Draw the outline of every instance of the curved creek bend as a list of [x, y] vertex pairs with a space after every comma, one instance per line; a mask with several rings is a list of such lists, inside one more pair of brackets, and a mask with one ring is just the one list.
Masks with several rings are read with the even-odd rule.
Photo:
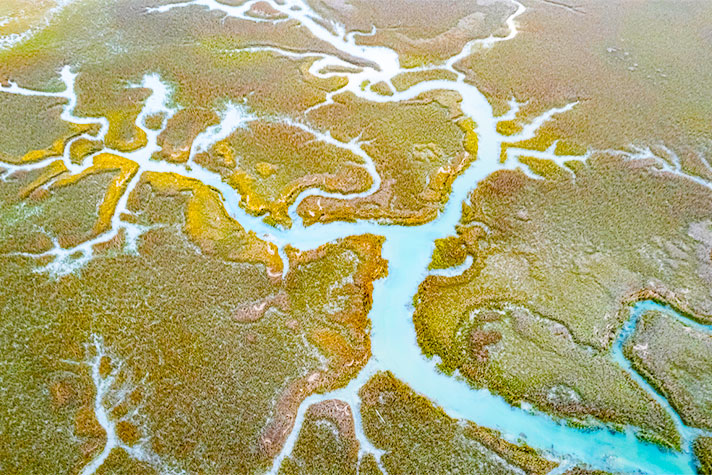
[[[454, 181], [448, 201], [435, 220], [420, 226], [399, 226], [366, 221], [315, 224], [305, 228], [296, 212], [298, 204], [309, 195], [328, 196], [349, 199], [374, 193], [382, 183], [373, 162], [356, 141], [343, 143], [303, 122], [288, 122], [315, 135], [318, 139], [349, 150], [361, 157], [374, 182], [368, 191], [348, 196], [313, 189], [303, 192], [292, 205], [289, 212], [294, 224], [290, 229], [279, 229], [268, 225], [239, 206], [240, 196], [217, 175], [192, 161], [192, 157], [228, 135], [252, 116], [241, 105], [227, 104], [221, 123], [202, 132], [193, 143], [187, 166], [151, 160], [152, 154], [159, 149], [156, 139], [176, 110], [169, 106], [171, 90], [157, 75], [146, 75], [139, 86], [153, 90], [136, 122], [146, 134], [149, 145], [132, 153], [123, 153], [108, 149], [102, 150], [135, 161], [140, 167], [115, 209], [111, 230], [72, 249], [63, 249], [58, 246], [44, 254], [56, 256], [45, 270], [57, 274], [72, 272], [92, 257], [92, 245], [112, 239], [122, 228], [126, 233], [129, 250], [135, 250], [136, 239], [145, 229], [119, 219], [127, 206], [128, 197], [144, 171], [168, 172], [194, 178], [221, 191], [227, 212], [246, 229], [277, 245], [282, 253], [286, 244], [305, 251], [347, 236], [370, 233], [384, 236], [383, 257], [388, 260], [388, 276], [374, 283], [373, 306], [369, 315], [371, 321], [372, 359], [347, 387], [325, 394], [310, 395], [301, 405], [293, 428], [279, 456], [275, 460], [271, 472], [276, 474], [283, 459], [291, 453], [308, 407], [315, 402], [337, 398], [351, 404], [361, 453], [373, 453], [379, 461], [382, 453], [366, 439], [360, 420], [358, 390], [377, 371], [388, 371], [445, 410], [450, 416], [499, 430], [510, 441], [520, 440], [563, 462], [553, 473], [560, 473], [580, 462], [597, 469], [629, 473], [696, 473], [690, 444], [699, 431], [685, 427], [671, 406], [632, 370], [621, 349], [624, 340], [633, 332], [639, 315], [653, 308], [671, 313], [671, 309], [647, 300], [632, 307], [631, 317], [614, 345], [612, 356], [671, 413], [683, 438], [683, 451], [670, 451], [637, 438], [633, 427], [618, 433], [606, 427], [579, 430], [540, 412], [514, 407], [485, 390], [475, 390], [463, 380], [443, 374], [420, 352], [412, 319], [412, 299], [426, 274], [436, 239], [454, 234], [462, 203], [477, 184], [496, 170], [518, 168], [530, 173], [517, 159], [523, 152], [512, 147], [504, 164], [499, 161], [502, 141], [513, 142], [534, 137], [539, 127], [553, 116], [574, 108], [576, 103], [551, 110], [524, 126], [517, 135], [504, 137], [495, 130], [499, 121], [513, 119], [519, 107], [513, 100], [506, 115], [496, 117], [487, 99], [454, 68], [455, 63], [475, 51], [515, 37], [517, 32], [515, 19], [524, 12], [524, 7], [516, 3], [516, 11], [508, 18], [509, 35], [471, 41], [462, 51], [437, 67], [457, 74], [457, 80], [437, 80], [421, 82], [404, 91], [385, 96], [360, 87], [364, 81], [388, 83], [401, 72], [427, 69], [402, 69], [397, 54], [389, 48], [357, 45], [353, 34], [329, 30], [310, 7], [301, 0], [269, 1], [273, 8], [298, 21], [313, 34], [347, 56], [358, 58], [371, 65], [351, 74], [322, 72], [340, 66], [354, 66], [342, 58], [322, 53], [295, 53], [272, 47], [254, 47], [249, 50], [267, 50], [288, 56], [315, 57], [309, 72], [319, 77], [348, 76], [348, 85], [326, 96], [329, 103], [333, 94], [349, 91], [361, 98], [376, 102], [406, 101], [428, 91], [447, 90], [459, 93], [463, 115], [475, 121], [479, 147], [476, 160]], [[109, 127], [105, 118], [75, 117], [74, 75], [67, 66], [61, 73], [67, 90], [57, 94], [30, 90], [14, 84], [0, 87], [0, 92], [65, 98], [68, 102], [61, 118], [74, 123], [101, 123], [101, 129], [96, 134], [77, 137], [104, 138]], [[196, 0], [148, 9], [146, 14], [160, 14], [175, 8], [205, 8], [250, 21], [267, 21], [246, 15], [256, 0], [234, 8], [211, 0]], [[585, 160], [588, 156], [558, 156], [551, 150], [544, 152], [526, 151], [527, 155], [551, 159], [560, 164], [570, 159]], [[145, 127], [145, 119], [154, 113], [164, 113], [163, 126], [158, 131]], [[89, 167], [92, 155], [79, 167], [69, 160], [69, 142], [62, 159], [73, 174]], [[27, 165], [1, 165], [8, 171], [42, 167], [58, 159], [54, 157]]]

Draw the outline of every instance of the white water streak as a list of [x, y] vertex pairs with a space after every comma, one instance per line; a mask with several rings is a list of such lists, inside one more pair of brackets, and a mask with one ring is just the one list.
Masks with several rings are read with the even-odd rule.
[[[85, 364], [89, 367], [95, 390], [94, 407], [94, 413], [97, 421], [106, 434], [106, 442], [102, 451], [83, 468], [79, 475], [93, 475], [103, 464], [114, 449], [122, 449], [131, 457], [139, 461], [148, 463], [162, 473], [178, 474], [185, 473], [169, 466], [147, 447], [148, 439], [144, 438], [138, 441], [133, 445], [128, 445], [121, 440], [117, 433], [117, 422], [127, 420], [138, 412], [138, 408], [128, 412], [117, 421], [112, 418], [111, 410], [124, 401], [124, 398], [135, 388], [128, 386], [126, 381], [120, 389], [115, 387], [119, 374], [122, 369], [122, 363], [115, 358], [110, 358], [111, 370], [106, 376], [101, 374], [102, 359], [108, 355], [102, 338], [94, 333], [92, 337], [92, 345], [87, 346], [87, 351], [94, 354]], [[117, 400], [113, 406], [108, 405], [109, 396], [114, 396]]]
[[[349, 91], [361, 98], [376, 102], [398, 102], [412, 99], [425, 92], [443, 89], [460, 93], [463, 113], [476, 122], [480, 150], [474, 166], [455, 181], [451, 198], [437, 220], [414, 229], [400, 226], [385, 226], [370, 222], [318, 224], [306, 229], [298, 218], [290, 230], [272, 228], [237, 206], [240, 196], [214, 173], [192, 162], [190, 167], [151, 160], [151, 156], [158, 148], [155, 140], [160, 131], [147, 130], [142, 122], [151, 113], [162, 112], [168, 117], [176, 111], [167, 106], [169, 91], [157, 76], [147, 76], [142, 84], [153, 91], [136, 123], [147, 133], [148, 145], [140, 150], [127, 154], [106, 150], [139, 163], [139, 172], [129, 185], [112, 220], [112, 230], [91, 242], [113, 237], [119, 228], [130, 229], [120, 218], [130, 194], [143, 171], [169, 172], [196, 179], [216, 188], [222, 193], [226, 211], [248, 230], [279, 246], [281, 256], [286, 243], [300, 249], [309, 249], [346, 236], [368, 232], [385, 235], [384, 256], [391, 260], [392, 277], [376, 284], [372, 317], [374, 324], [372, 338], [374, 356], [358, 376], [345, 387], [327, 394], [310, 396], [300, 405], [294, 427], [273, 466], [272, 473], [276, 472], [283, 459], [291, 453], [307, 409], [314, 402], [337, 398], [350, 403], [355, 417], [356, 433], [361, 445], [360, 454], [374, 453], [379, 461], [382, 452], [371, 444], [365, 436], [360, 421], [358, 390], [378, 369], [389, 370], [416, 389], [428, 387], [423, 380], [409, 376], [415, 370], [457, 393], [467, 395], [474, 403], [487, 401], [497, 408], [500, 401], [485, 391], [473, 392], [456, 380], [440, 377], [431, 361], [423, 359], [414, 340], [409, 302], [421, 277], [415, 273], [403, 274], [404, 270], [427, 264], [433, 240], [452, 233], [459, 218], [459, 205], [473, 186], [496, 170], [520, 168], [516, 159], [525, 152], [513, 149], [504, 164], [499, 163], [499, 151], [502, 143], [534, 137], [538, 129], [555, 114], [564, 113], [574, 107], [575, 103], [549, 111], [524, 126], [522, 131], [513, 137], [505, 137], [495, 131], [500, 120], [513, 120], [520, 107], [515, 101], [510, 103], [510, 112], [501, 117], [494, 117], [489, 103], [475, 87], [466, 83], [463, 75], [453, 66], [477, 49], [514, 38], [518, 33], [516, 20], [526, 9], [516, 1], [516, 11], [507, 19], [508, 35], [469, 42], [462, 51], [445, 62], [444, 67], [458, 75], [455, 81], [436, 80], [419, 83], [404, 91], [386, 97], [360, 87], [366, 81], [373, 84], [383, 81], [390, 85], [392, 78], [404, 71], [395, 52], [385, 47], [357, 45], [357, 34], [344, 34], [344, 27], [323, 21], [303, 0], [268, 1], [271, 6], [289, 18], [296, 20], [316, 37], [330, 44], [346, 58], [358, 58], [363, 61], [354, 72], [337, 72], [328, 70], [352, 65], [343, 58], [323, 53], [315, 53], [318, 59], [311, 64], [310, 73], [319, 78], [345, 76], [349, 83], [337, 92]], [[228, 106], [219, 124], [203, 132], [192, 145], [191, 156], [210, 147], [250, 119], [238, 106]], [[62, 93], [54, 94], [23, 89], [14, 84], [0, 90], [11, 93], [68, 98], [70, 102], [63, 112], [63, 119], [78, 123], [100, 123], [103, 127], [97, 138], [103, 138], [109, 128], [105, 118], [78, 118], [72, 113], [76, 102], [72, 73], [66, 67], [61, 76], [68, 88]], [[267, 23], [274, 20], [254, 18], [246, 13], [258, 0], [249, 1], [239, 6], [229, 6], [213, 0], [194, 0], [147, 9], [147, 13], [164, 13], [173, 9], [195, 6], [223, 12], [226, 16]], [[318, 139], [350, 150], [363, 159], [375, 183], [367, 193], [376, 192], [380, 180], [373, 162], [355, 141], [344, 143], [336, 141], [327, 133], [316, 132], [302, 122], [289, 122], [314, 134]], [[383, 294], [389, 286], [397, 286], [397, 315], [389, 314], [399, 332], [384, 335]], [[474, 408], [463, 399], [454, 402], [445, 392], [423, 391], [451, 414], [474, 414]], [[522, 431], [566, 431], [544, 416], [536, 416], [531, 422], [541, 421], [541, 428], [519, 427]], [[295, 53], [272, 47], [254, 47], [251, 51], [273, 51], [292, 58], [309, 57], [309, 53]], [[290, 208], [290, 216], [296, 217], [296, 206], [308, 195], [334, 196], [312, 189], [302, 193]], [[543, 152], [526, 151], [527, 155], [550, 159], [562, 164], [564, 159], [550, 150]], [[627, 469], [630, 465], [609, 465], [606, 454], [596, 454], [595, 466]], [[393, 356], [392, 344], [409, 344], [401, 356]], [[529, 442], [542, 449], [552, 441], [538, 439], [535, 434]], [[606, 431], [591, 433], [586, 440], [608, 437]], [[529, 420], [519, 409], [510, 408], [517, 418]], [[638, 453], [626, 453], [633, 461], [642, 462]], [[407, 356], [407, 366], [402, 366], [397, 359]], [[435, 65], [406, 71], [414, 71], [443, 66]], [[88, 166], [70, 168], [74, 174]], [[82, 248], [87, 258], [91, 258], [91, 250]], [[10, 171], [39, 164], [16, 167], [7, 167]], [[327, 95], [326, 104], [331, 102], [334, 92]], [[577, 446], [567, 446], [567, 451], [579, 450]], [[132, 235], [135, 239], [141, 230], [136, 228]], [[560, 453], [552, 447], [551, 453]]]

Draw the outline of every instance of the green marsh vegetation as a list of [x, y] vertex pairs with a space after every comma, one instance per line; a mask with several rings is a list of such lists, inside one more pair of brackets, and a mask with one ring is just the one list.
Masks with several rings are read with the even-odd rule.
[[305, 223], [360, 219], [386, 219], [392, 222], [408, 224], [419, 224], [433, 219], [448, 196], [452, 180], [474, 160], [476, 152], [476, 138], [467, 120], [463, 120], [459, 105], [460, 96], [446, 91], [425, 94], [413, 100], [397, 103], [371, 103], [347, 93], [334, 96], [334, 103], [314, 110], [309, 115], [310, 120], [319, 127], [328, 128], [336, 139], [347, 141], [357, 138], [363, 143], [362, 147], [373, 159], [382, 181], [381, 188], [371, 196], [347, 201], [330, 198], [309, 197], [300, 204], [298, 211]]
[[[132, 208], [140, 222], [152, 228], [140, 237], [137, 254], [107, 248], [75, 273], [56, 278], [36, 271], [37, 261], [28, 257], [3, 255], [0, 298], [4, 319], [0, 328], [1, 341], [13, 342], [0, 350], [0, 360], [7, 369], [0, 377], [9, 394], [2, 409], [3, 469], [11, 473], [21, 468], [38, 472], [76, 473], [102, 450], [107, 439], [92, 410], [96, 391], [86, 360], [90, 357], [88, 344], [99, 335], [114, 366], [121, 369], [116, 385], [109, 389], [105, 407], [115, 419], [131, 413], [130, 424], [117, 425], [119, 436], [129, 444], [141, 439], [164, 465], [194, 472], [236, 470], [246, 473], [261, 472], [270, 465], [273, 450], [266, 439], [276, 427], [289, 427], [299, 401], [313, 391], [331, 389], [350, 379], [356, 353], [365, 362], [370, 354], [367, 317], [371, 281], [384, 273], [379, 239], [364, 237], [338, 242], [308, 253], [291, 252], [292, 270], [285, 281], [271, 277], [264, 262], [225, 257], [219, 252], [202, 252], [200, 245], [208, 245], [215, 234], [196, 244], [185, 230], [190, 200], [197, 199], [190, 190], [168, 193], [154, 192], [149, 185], [140, 187]], [[115, 448], [103, 470], [155, 470], [127, 457], [121, 450]], [[56, 210], [59, 218], [73, 215], [82, 201], [77, 196]], [[60, 189], [77, 193], [103, 175], [92, 175]], [[244, 308], [259, 307], [264, 302], [266, 309], [253, 320], [243, 320]], [[3, 191], [21, 186], [11, 180], [0, 185]], [[5, 202], [16, 195], [10, 191], [2, 194]], [[5, 203], [2, 219], [9, 219]]]
[[552, 470], [557, 464], [544, 459], [531, 449], [504, 441], [496, 432], [479, 427], [471, 423], [453, 420], [424, 397], [416, 394], [406, 385], [388, 373], [377, 373], [360, 391], [362, 417], [366, 434], [376, 447], [387, 452], [381, 458], [387, 472], [392, 474], [460, 472], [469, 473], [506, 474], [518, 469], [533, 474], [544, 474]]
[[712, 382], [712, 337], [707, 333], [689, 326], [672, 316], [662, 312], [648, 312], [642, 315], [634, 333], [624, 346], [624, 354], [632, 363], [635, 370], [645, 377], [672, 405], [687, 425], [708, 430], [712, 428], [712, 397], [708, 389]]
[[706, 322], [712, 312], [709, 275], [709, 217], [712, 205], [708, 188], [659, 171], [654, 161], [630, 161], [602, 154], [552, 174], [553, 165], [539, 169], [547, 170], [546, 179], [536, 180], [518, 171], [498, 171], [477, 187], [463, 206], [463, 217], [458, 228], [458, 238], [466, 241], [474, 264], [459, 277], [427, 277], [415, 298], [416, 310], [414, 318], [420, 344], [426, 354], [440, 356], [445, 371], [460, 370], [475, 386], [485, 386], [514, 403], [529, 402], [537, 407], [582, 423], [594, 422], [588, 418], [643, 427], [642, 438], [654, 438], [674, 446], [680, 441], [667, 414], [609, 358], [611, 341], [628, 316], [627, 303], [653, 295], [673, 303]]

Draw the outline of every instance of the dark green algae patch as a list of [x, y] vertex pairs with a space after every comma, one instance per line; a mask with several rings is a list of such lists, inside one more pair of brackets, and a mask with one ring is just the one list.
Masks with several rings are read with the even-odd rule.
[[651, 160], [627, 161], [619, 157], [601, 154], [538, 181], [518, 171], [498, 171], [479, 184], [464, 205], [457, 237], [473, 257], [473, 265], [458, 277], [430, 276], [422, 283], [415, 298], [414, 322], [423, 352], [443, 358], [440, 367], [447, 372], [460, 371], [475, 387], [486, 387], [516, 405], [526, 402], [580, 426], [608, 424], [612, 427], [631, 425], [641, 428], [640, 437], [677, 448], [680, 439], [669, 414], [610, 357], [611, 343], [628, 315], [627, 304], [652, 295], [669, 302], [707, 323], [712, 313], [710, 216], [712, 212], [712, 198], [709, 189], [686, 179], [659, 171], [659, 164]]

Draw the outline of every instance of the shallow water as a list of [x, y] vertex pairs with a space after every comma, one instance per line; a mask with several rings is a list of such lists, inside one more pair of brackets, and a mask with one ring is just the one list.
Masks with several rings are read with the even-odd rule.
[[712, 332], [712, 326], [702, 324], [688, 318], [668, 305], [651, 300], [643, 300], [632, 305], [630, 309], [630, 318], [624, 325], [614, 343], [612, 349], [613, 359], [631, 375], [636, 382], [646, 389], [667, 412], [672, 415], [677, 429], [683, 436], [683, 450], [691, 450], [691, 444], [695, 437], [702, 435], [709, 435], [708, 431], [692, 428], [685, 425], [680, 417], [668, 401], [660, 394], [640, 375], [633, 369], [630, 361], [624, 356], [623, 347], [628, 339], [632, 336], [642, 315], [649, 311], [656, 311], [665, 313], [676, 318], [687, 326], [706, 333]]
[[[358, 140], [342, 143], [302, 122], [288, 122], [333, 145], [347, 149], [362, 158], [373, 180], [368, 192], [345, 196], [313, 189], [303, 192], [289, 209], [295, 224], [289, 229], [276, 229], [264, 223], [261, 218], [249, 215], [239, 206], [240, 196], [216, 174], [196, 164], [191, 158], [254, 118], [242, 106], [228, 105], [223, 112], [221, 123], [202, 132], [191, 147], [190, 167], [151, 160], [151, 155], [158, 150], [157, 137], [160, 132], [147, 129], [143, 122], [146, 117], [159, 112], [166, 114], [162, 125], [176, 110], [168, 107], [171, 91], [156, 75], [147, 75], [141, 85], [153, 91], [136, 123], [147, 133], [148, 146], [131, 153], [104, 150], [135, 161], [141, 167], [118, 205], [110, 231], [76, 248], [65, 250], [57, 248], [47, 253], [57, 257], [46, 270], [56, 273], [72, 272], [91, 258], [93, 244], [111, 239], [121, 228], [126, 229], [130, 248], [144, 229], [119, 220], [121, 213], [126, 211], [128, 196], [144, 171], [171, 172], [197, 179], [221, 191], [227, 211], [242, 225], [283, 249], [286, 244], [305, 250], [351, 235], [371, 233], [386, 236], [382, 254], [389, 262], [389, 276], [375, 283], [371, 317], [372, 360], [347, 387], [327, 394], [309, 396], [300, 407], [294, 428], [271, 471], [276, 472], [282, 460], [291, 453], [306, 411], [311, 403], [336, 397], [351, 404], [362, 453], [371, 452], [380, 460], [382, 453], [367, 440], [360, 423], [358, 390], [376, 371], [387, 370], [441, 407], [450, 415], [500, 430], [511, 441], [522, 439], [528, 444], [569, 463], [583, 462], [599, 469], [635, 473], [695, 473], [694, 460], [688, 448], [696, 432], [684, 427], [670, 406], [631, 370], [621, 351], [622, 343], [632, 331], [639, 315], [657, 304], [645, 301], [633, 307], [631, 318], [613, 349], [613, 358], [625, 368], [673, 414], [685, 439], [683, 452], [669, 451], [637, 439], [632, 428], [620, 433], [605, 428], [584, 430], [569, 427], [543, 414], [514, 407], [485, 390], [474, 390], [466, 382], [439, 372], [434, 361], [424, 357], [417, 343], [412, 318], [412, 300], [427, 271], [435, 240], [452, 234], [460, 217], [461, 203], [478, 183], [497, 170], [521, 167], [515, 150], [504, 164], [499, 162], [501, 142], [513, 140], [496, 133], [497, 121], [513, 119], [519, 105], [512, 101], [512, 112], [502, 117], [495, 117], [486, 98], [454, 69], [456, 62], [476, 47], [488, 47], [517, 35], [515, 19], [525, 11], [521, 4], [507, 22], [510, 29], [506, 37], [472, 41], [463, 51], [440, 66], [459, 74], [456, 81], [439, 80], [422, 82], [405, 91], [386, 96], [359, 87], [364, 80], [389, 83], [401, 70], [396, 53], [388, 48], [356, 45], [355, 36], [331, 31], [315, 20], [319, 16], [300, 0], [288, 0], [282, 3], [271, 3], [274, 8], [299, 21], [315, 35], [346, 55], [361, 58], [374, 65], [348, 74], [349, 82], [344, 89], [370, 101], [395, 102], [411, 99], [425, 92], [443, 89], [460, 93], [464, 115], [475, 120], [479, 146], [477, 159], [453, 184], [449, 200], [436, 220], [415, 228], [366, 222], [318, 224], [305, 228], [296, 213], [296, 206], [306, 197], [312, 195], [352, 198], [375, 192], [381, 184], [374, 162], [361, 148]], [[62, 118], [71, 122], [102, 123], [96, 138], [103, 138], [109, 126], [105, 118], [78, 118], [72, 113], [77, 99], [73, 88], [74, 76], [68, 67], [61, 74], [67, 88], [63, 93], [45, 93], [24, 89], [16, 85], [0, 88], [7, 93], [47, 95], [69, 99]], [[252, 21], [263, 21], [245, 15], [255, 0], [234, 8], [211, 0], [196, 0], [149, 9], [148, 14], [162, 14], [174, 8], [207, 8]], [[514, 140], [533, 138], [540, 126], [555, 114], [566, 113], [575, 103], [549, 111], [523, 128]], [[336, 74], [320, 72], [327, 67], [348, 64], [344, 58], [314, 52], [320, 59], [311, 66], [312, 73], [322, 78]], [[535, 156], [554, 160], [583, 159], [587, 157], [557, 157], [551, 149]], [[81, 166], [70, 164], [67, 153], [63, 158], [72, 172], [76, 173], [90, 164], [90, 158]], [[9, 166], [9, 170], [40, 166], [56, 159], [52, 158], [40, 164]], [[78, 249], [84, 253], [80, 259], [70, 258]], [[291, 55], [273, 47], [257, 48]], [[101, 464], [91, 464], [90, 473]]]

